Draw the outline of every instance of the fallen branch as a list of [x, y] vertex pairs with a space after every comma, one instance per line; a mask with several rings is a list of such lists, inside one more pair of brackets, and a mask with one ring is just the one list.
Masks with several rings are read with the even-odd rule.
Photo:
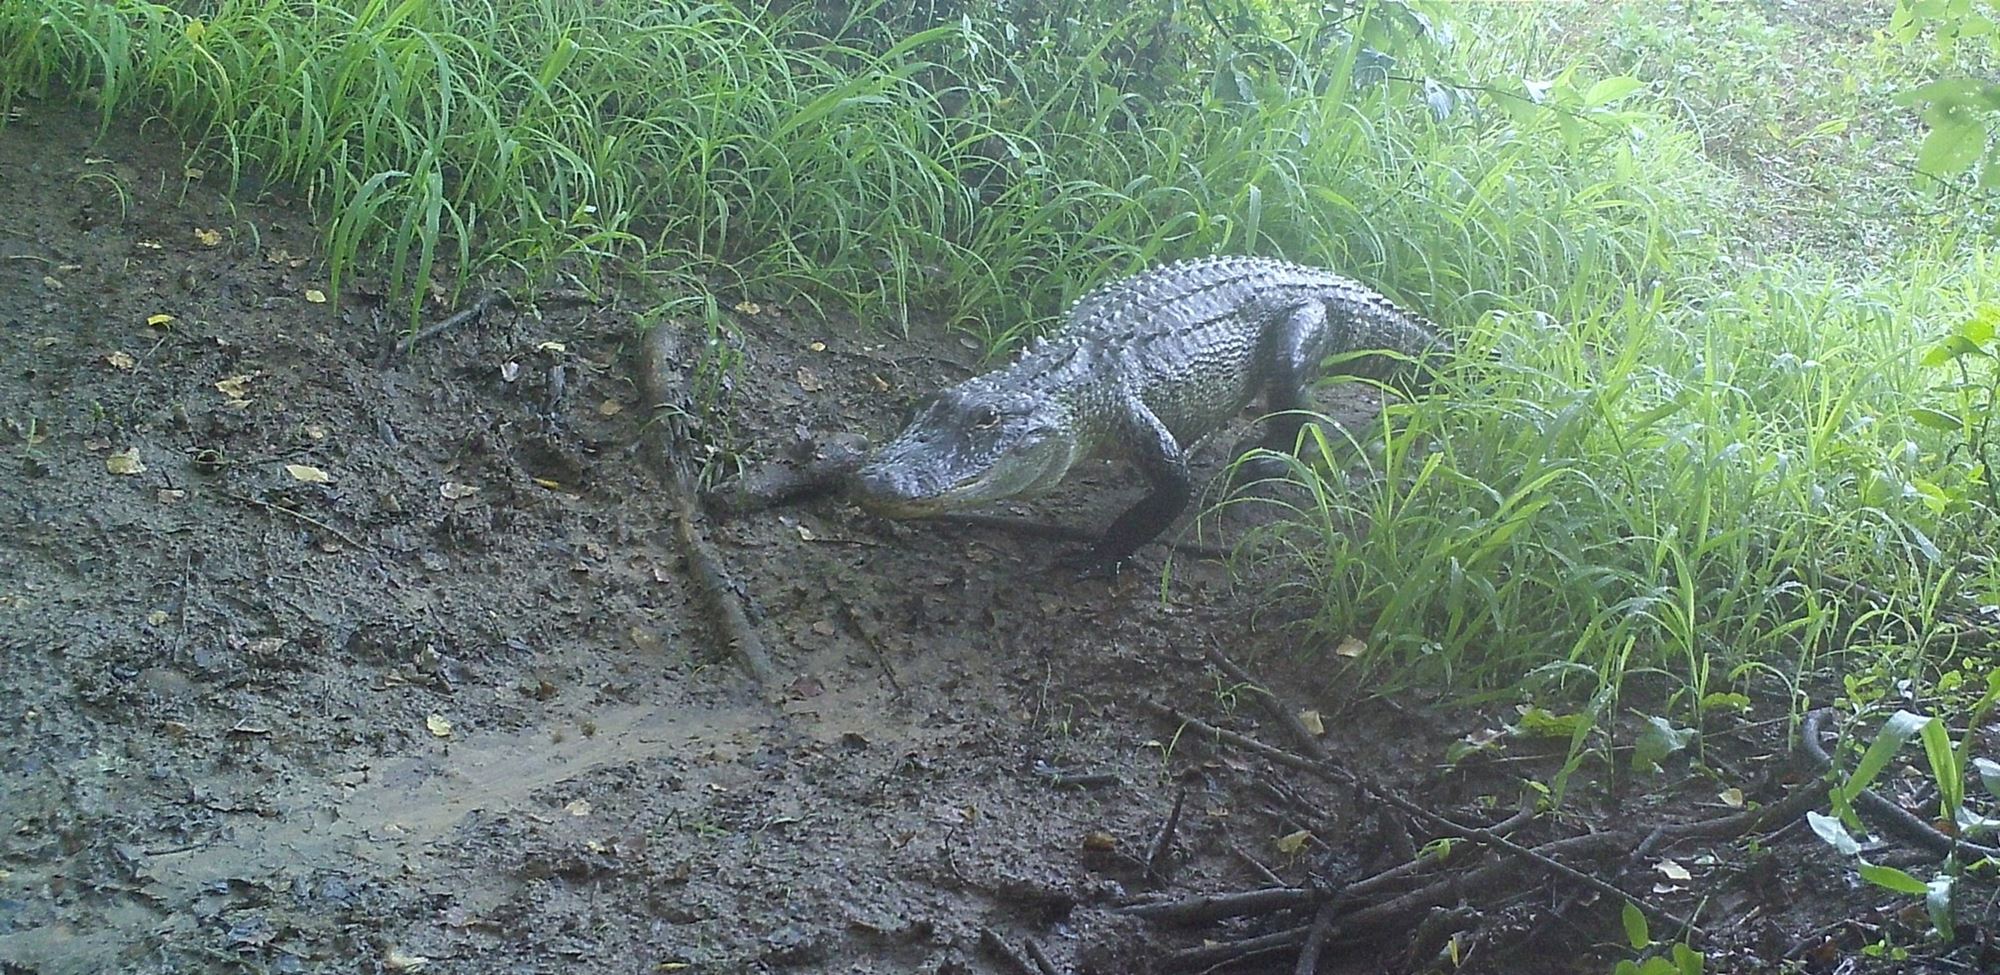
[[[1962, 864], [1980, 856], [2000, 861], [2000, 848], [1975, 843], [1946, 834], [1900, 806], [1870, 790], [1863, 790], [1853, 797], [1852, 804], [1863, 817], [1887, 832], [1893, 833], [1925, 851], [1941, 857], [1957, 855]], [[1832, 712], [1828, 709], [1818, 709], [1808, 714], [1801, 731], [1801, 746], [1823, 776], [1832, 769], [1832, 760], [1818, 738]]]
[[416, 345], [466, 324], [481, 319], [487, 311], [495, 305], [507, 301], [507, 296], [501, 291], [487, 291], [470, 305], [440, 321], [400, 340], [383, 353], [377, 363], [377, 368], [385, 368], [396, 359], [408, 354]]
[[1318, 740], [1275, 693], [1227, 658], [1218, 647], [1210, 646], [1208, 657], [1263, 701], [1268, 712], [1292, 733], [1302, 746], [1320, 760], [1309, 764], [1335, 781], [1351, 785], [1446, 834], [1465, 839], [1530, 862], [1559, 875], [1610, 896], [1629, 902], [1655, 919], [1669, 923], [1692, 938], [1704, 937], [1702, 930], [1689, 919], [1685, 919], [1648, 900], [1521, 845], [1489, 829], [1464, 826], [1333, 761]]
[[[688, 564], [694, 584], [721, 629], [734, 656], [768, 698], [779, 694], [779, 677], [729, 582], [720, 559], [699, 529], [700, 499], [692, 487], [694, 479], [685, 462], [685, 454], [665, 423], [649, 424], [646, 454], [655, 463], [674, 509], [676, 536]], [[679, 338], [665, 325], [648, 332], [639, 362], [641, 384], [653, 409], [677, 409], [682, 398], [677, 381]]]
[[1170, 812], [1154, 840], [1145, 862], [1145, 871], [1148, 878], [1157, 882], [1165, 878], [1167, 863], [1179, 825], [1185, 802], [1187, 791], [1184, 783], [1178, 791]]

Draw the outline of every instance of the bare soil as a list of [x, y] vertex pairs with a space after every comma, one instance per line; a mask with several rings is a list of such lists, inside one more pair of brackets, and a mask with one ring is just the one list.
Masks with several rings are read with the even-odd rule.
[[[772, 705], [737, 671], [685, 578], [665, 496], [634, 448], [647, 415], [627, 364], [647, 301], [619, 295], [505, 308], [382, 364], [403, 322], [365, 280], [331, 296], [306, 206], [275, 191], [235, 203], [156, 128], [112, 128], [58, 105], [31, 105], [0, 133], [0, 878], [0, 972], [1008, 972], [1031, 940], [1064, 972], [1144, 972], [1166, 951], [1259, 929], [1152, 930], [1117, 909], [1140, 896], [1261, 887], [1256, 860], [1292, 882], [1338, 883], [1397, 862], [1396, 827], [1351, 794], [1176, 728], [1148, 707], [1162, 703], [1283, 745], [1283, 735], [1202, 659], [1215, 644], [1327, 716], [1326, 746], [1442, 812], [1492, 822], [1561, 763], [1560, 744], [1444, 770], [1447, 745], [1512, 718], [1512, 710], [1373, 700], [1260, 596], [1254, 569], [1150, 554], [1118, 579], [1079, 582], [1050, 568], [1061, 545], [1005, 532], [877, 521], [834, 499], [708, 525], [786, 682]], [[739, 332], [716, 433], [753, 464], [782, 457], [801, 432], [888, 431], [902, 402], [978, 366], [955, 341], [912, 344], [752, 295], [727, 295]], [[1756, 849], [1671, 850], [1691, 880], [1644, 867], [1620, 882], [1703, 919], [1716, 934], [1709, 971], [1834, 970], [1876, 934], [1913, 943], [1890, 898], [1859, 889], [1803, 829]], [[1605, 971], [1620, 950], [1617, 905], [1526, 881], [1519, 897], [1484, 916], [1467, 971]], [[1685, 762], [1646, 793], [1592, 782], [1576, 786], [1567, 829], [1708, 815], [1723, 779], [1772, 799], [1786, 727], [1732, 728], [1698, 771]], [[1134, 488], [1108, 467], [1037, 510], [1074, 525], [1101, 525]], [[1397, 936], [1327, 956], [1321, 972], [1428, 971], [1443, 963]], [[1182, 790], [1187, 801], [1160, 878], [1144, 861]], [[1050, 772], [1097, 775], [1086, 786], [1054, 784]], [[1291, 971], [1289, 956], [1236, 969]]]

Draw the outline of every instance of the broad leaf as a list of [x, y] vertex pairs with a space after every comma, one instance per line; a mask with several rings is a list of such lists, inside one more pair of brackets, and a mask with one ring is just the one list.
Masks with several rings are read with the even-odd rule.
[[1629, 900], [1623, 904], [1622, 915], [1623, 927], [1629, 943], [1636, 950], [1642, 950], [1652, 943], [1647, 920], [1643, 912]]
[[1864, 879], [1880, 887], [1899, 893], [1925, 895], [1929, 889], [1925, 883], [1906, 872], [1897, 868], [1864, 863], [1858, 865], [1859, 874]]

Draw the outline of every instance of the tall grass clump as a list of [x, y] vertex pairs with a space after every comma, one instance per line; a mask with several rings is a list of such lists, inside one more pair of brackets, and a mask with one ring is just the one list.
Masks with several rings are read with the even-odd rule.
[[1701, 302], [1672, 302], [1662, 290], [1632, 291], [1596, 315], [1564, 322], [1528, 308], [1498, 308], [1471, 329], [1464, 351], [1475, 361], [1436, 402], [1391, 408], [1377, 430], [1320, 436], [1319, 452], [1352, 462], [1328, 471], [1295, 461], [1310, 493], [1276, 535], [1305, 573], [1287, 584], [1318, 608], [1311, 625], [1330, 636], [1362, 633], [1372, 650], [1367, 661], [1387, 687], [1430, 680], [1518, 695], [1523, 677], [1590, 698], [1640, 672], [1665, 676], [1679, 705], [1692, 713], [1757, 678], [1775, 677], [1793, 692], [1835, 652], [1860, 654], [1842, 665], [1906, 671], [1951, 650], [1949, 607], [1973, 607], [2000, 597], [1992, 508], [1975, 496], [1943, 501], [1954, 466], [1950, 442], [1912, 417], [1937, 380], [1919, 361], [1941, 333], [1995, 298], [2000, 256], [1987, 251], [1968, 266], [1917, 260], [1906, 278], [1853, 283], [1837, 267], [1804, 265], [1744, 274], [1730, 291]]
[[[1474, 102], [1438, 121], [1406, 81], [1355, 75], [1373, 32], [1323, 21], [1252, 59], [1229, 52], [1236, 39], [1197, 30], [1167, 67], [1139, 63], [1124, 39], [1156, 35], [1161, 12], [1085, 3], [1067, 21], [972, 5], [964, 19], [937, 26], [878, 7], [830, 21], [686, 0], [542, 0], [512, 5], [459, 0], [220, 0], [199, 4], [33, 0], [0, 8], [0, 101], [28, 92], [91, 91], [108, 120], [120, 110], [156, 111], [226, 159], [231, 172], [300, 186], [325, 220], [329, 273], [380, 270], [415, 304], [441, 269], [456, 284], [485, 264], [517, 265], [531, 274], [625, 256], [734, 277], [745, 290], [778, 289], [840, 301], [869, 320], [907, 328], [912, 308], [1005, 345], [1092, 282], [1160, 259], [1223, 251], [1275, 253], [1337, 265], [1428, 303], [1474, 311], [1500, 296], [1534, 292], [1534, 301], [1663, 273], [1702, 216], [1684, 204], [1699, 195], [1659, 177], [1687, 173], [1685, 141], [1631, 139], [1614, 97], [1587, 98], [1586, 78], [1554, 91], [1558, 108], [1514, 114]], [[1504, 45], [1474, 43], [1436, 52], [1469, 77], [1508, 71]]]

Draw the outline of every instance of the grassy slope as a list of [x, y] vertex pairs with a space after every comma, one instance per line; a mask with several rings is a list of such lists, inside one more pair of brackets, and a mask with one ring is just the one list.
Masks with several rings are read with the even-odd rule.
[[[364, 270], [394, 277], [416, 315], [431, 278], [511, 265], [530, 276], [590, 272], [607, 257], [684, 282], [688, 272], [731, 275], [753, 294], [789, 288], [896, 329], [935, 318], [1005, 345], [1090, 283], [1158, 259], [1219, 251], [1269, 252], [1345, 268], [1456, 327], [1470, 355], [1444, 393], [1351, 445], [1358, 467], [1299, 473], [1322, 489], [1288, 542], [1320, 631], [1365, 634], [1383, 679], [1502, 689], [1558, 680], [1587, 697], [1640, 669], [1668, 674], [1689, 710], [1761, 673], [1794, 683], [1832, 649], [1884, 651], [1859, 664], [1886, 675], [1940, 669], [1918, 652], [1941, 625], [1940, 605], [2000, 601], [1990, 521], [1960, 454], [1908, 417], [1939, 383], [1912, 353], [1992, 294], [1994, 258], [1957, 235], [1957, 214], [1908, 221], [1901, 209], [1939, 206], [1883, 161], [1908, 157], [1909, 134], [1883, 99], [1922, 63], [1833, 32], [1765, 23], [1751, 5], [1500, 5], [1461, 9], [1463, 40], [1446, 51], [1404, 40], [1402, 69], [1492, 84], [1437, 120], [1410, 82], [1354, 85], [1346, 42], [1228, 43], [1199, 24], [1156, 36], [1151, 12], [1083, 11], [1077, 21], [955, 23], [903, 37], [868, 23], [826, 24], [689, 2], [542, 0], [532, 3], [216, 0], [196, 19], [161, 4], [36, 0], [0, 6], [0, 93], [85, 91], [109, 113], [157, 111], [243, 173], [295, 182], [328, 217], [328, 257], [336, 275]], [[1844, 608], [1826, 595], [1835, 578], [1865, 580], [1884, 597]], [[1160, 52], [1130, 46], [1145, 36], [1179, 37]], [[1530, 101], [1520, 78], [1549, 80]]]

